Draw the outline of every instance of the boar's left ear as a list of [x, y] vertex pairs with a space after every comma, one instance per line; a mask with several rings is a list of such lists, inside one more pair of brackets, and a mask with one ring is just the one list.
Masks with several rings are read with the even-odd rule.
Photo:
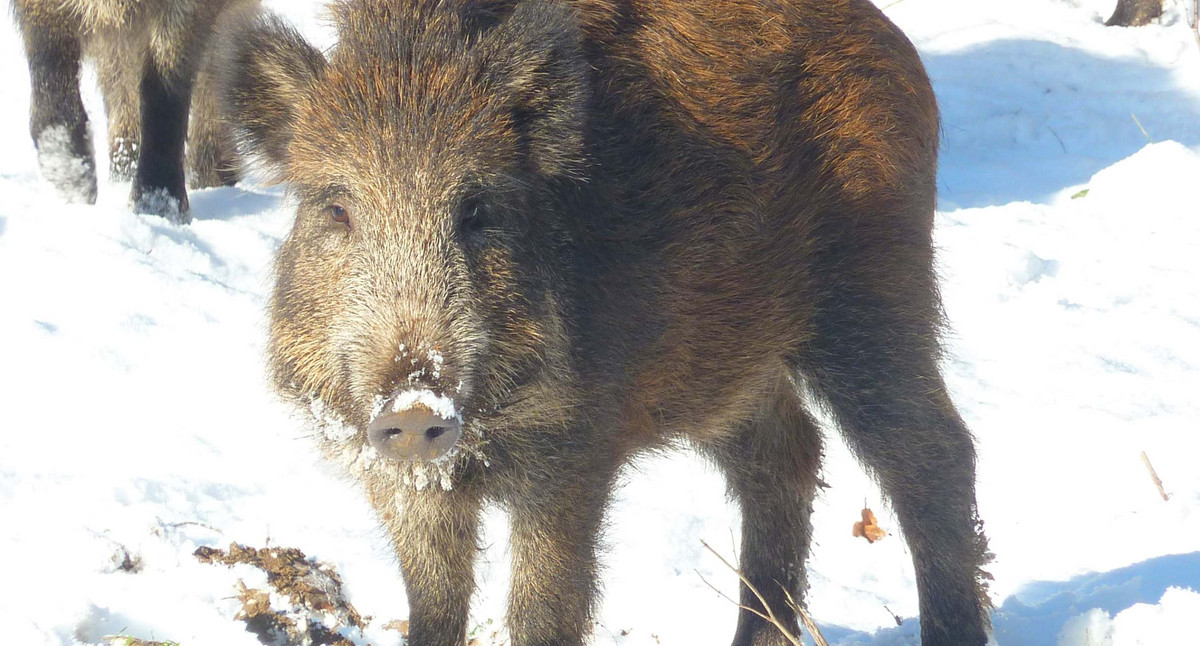
[[296, 106], [306, 100], [324, 73], [326, 62], [322, 54], [306, 42], [298, 32], [276, 16], [262, 11], [240, 29], [233, 30], [218, 43], [221, 69], [220, 88], [222, 109], [238, 134], [244, 151], [266, 163], [269, 170], [281, 175], [295, 127]]
[[574, 9], [564, 3], [541, 0], [526, 0], [517, 5], [508, 17], [486, 33], [478, 46], [484, 73], [512, 102], [510, 106], [518, 134], [536, 169], [549, 176], [570, 175], [579, 172], [584, 161], [584, 133], [588, 92], [587, 62], [584, 56], [581, 27]]

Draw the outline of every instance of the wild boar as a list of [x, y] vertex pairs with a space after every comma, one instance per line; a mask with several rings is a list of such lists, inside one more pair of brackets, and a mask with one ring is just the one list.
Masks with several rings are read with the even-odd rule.
[[[931, 250], [939, 124], [934, 94], [913, 45], [869, 2], [718, 0], [342, 0], [330, 4], [339, 39], [326, 58], [279, 18], [264, 14], [223, 46], [222, 98], [245, 148], [288, 187], [297, 205], [294, 227], [278, 252], [269, 344], [274, 381], [323, 428], [322, 446], [359, 478], [397, 550], [411, 614], [409, 643], [418, 646], [464, 644], [482, 505], [501, 504], [510, 515], [513, 572], [507, 621], [514, 646], [582, 644], [597, 600], [597, 538], [619, 469], [635, 455], [685, 443], [721, 467], [743, 516], [740, 568], [788, 628], [797, 626], [784, 592], [802, 602], [822, 439], [811, 410], [824, 405], [894, 506], [914, 559], [924, 644], [984, 644], [987, 631], [986, 544], [976, 510], [974, 442], [951, 401], [939, 370], [941, 312]], [[755, 615], [762, 603], [743, 587], [735, 646], [785, 644], [782, 634]]]
[[[185, 185], [184, 154], [193, 84], [213, 28], [224, 11], [243, 11], [256, 6], [259, 0], [13, 0], [13, 11], [24, 40], [32, 88], [30, 127], [42, 173], [67, 202], [95, 203], [97, 195], [96, 169], [89, 123], [79, 92], [81, 58], [95, 59], [108, 121], [110, 175], [115, 181], [132, 181], [131, 203], [136, 210], [186, 221], [189, 206]], [[196, 96], [198, 118], [192, 125], [195, 184], [206, 185], [236, 181], [236, 169], [223, 168], [236, 157], [215, 116], [216, 97], [212, 90]]]

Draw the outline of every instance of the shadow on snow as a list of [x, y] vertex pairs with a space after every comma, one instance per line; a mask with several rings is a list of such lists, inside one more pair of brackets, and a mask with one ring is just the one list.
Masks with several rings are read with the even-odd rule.
[[257, 216], [266, 211], [278, 209], [282, 201], [282, 189], [278, 187], [263, 187], [221, 187], [188, 191], [192, 217], [197, 220], [233, 220], [243, 216]]
[[[996, 640], [1000, 645], [1055, 646], [1060, 632], [1067, 621], [1092, 609], [1099, 608], [1112, 615], [1138, 603], [1157, 604], [1169, 586], [1196, 589], [1200, 584], [1200, 552], [1155, 557], [1136, 564], [1106, 572], [1084, 574], [1065, 581], [1044, 581], [1027, 584], [1008, 598], [993, 612], [992, 621]], [[919, 621], [910, 618], [900, 627], [882, 630], [872, 635], [836, 626], [821, 626], [822, 632], [830, 644], [837, 646], [895, 646], [919, 643]]]
[[1048, 42], [1027, 40], [998, 40], [951, 53], [923, 55], [942, 111], [943, 137], [939, 183], [941, 209], [990, 206], [1017, 201], [1043, 202], [1063, 189], [1087, 182], [1093, 174], [1135, 153], [1148, 143], [1147, 135], [1154, 141], [1174, 140], [1190, 147], [1200, 146], [1200, 97], [1181, 88], [1177, 72], [1129, 57], [1110, 58]]

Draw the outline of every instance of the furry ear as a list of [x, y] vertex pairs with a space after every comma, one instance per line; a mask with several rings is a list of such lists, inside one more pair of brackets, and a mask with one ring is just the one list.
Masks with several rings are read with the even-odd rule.
[[297, 31], [273, 14], [262, 12], [250, 17], [245, 26], [223, 35], [220, 56], [220, 92], [223, 111], [238, 136], [241, 151], [259, 159], [272, 171], [280, 172], [287, 160], [287, 151], [296, 123], [296, 106], [308, 99], [324, 73], [326, 61], [322, 54], [306, 42]]
[[547, 175], [571, 175], [579, 172], [584, 162], [584, 133], [589, 92], [588, 67], [583, 49], [583, 38], [578, 16], [568, 4], [541, 0], [524, 0], [504, 20], [485, 33], [477, 48], [484, 73], [508, 97], [518, 135], [535, 168]]

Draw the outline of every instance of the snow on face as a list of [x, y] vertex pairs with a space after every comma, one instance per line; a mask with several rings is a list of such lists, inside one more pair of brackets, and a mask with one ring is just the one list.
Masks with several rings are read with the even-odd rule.
[[[431, 378], [435, 380], [440, 380], [442, 376], [442, 367], [444, 363], [444, 357], [437, 346], [423, 341], [416, 347], [416, 353], [405, 344], [401, 343], [394, 358], [395, 362], [400, 363], [407, 359], [409, 363], [416, 368], [407, 375], [407, 381], [410, 385], [419, 383], [422, 379]], [[418, 357], [424, 351], [426, 363], [422, 366]], [[458, 390], [461, 390], [461, 381], [458, 386]]]
[[461, 424], [462, 418], [456, 407], [454, 399], [443, 395], [437, 394], [428, 389], [413, 389], [400, 392], [389, 400], [379, 395], [374, 402], [371, 418], [376, 417], [383, 412], [385, 407], [390, 409], [390, 412], [398, 412], [410, 409], [418, 405], [423, 406], [438, 415], [446, 419], [457, 419]]
[[360, 433], [358, 429], [348, 424], [335, 412], [329, 409], [323, 400], [315, 396], [310, 403], [309, 410], [312, 420], [323, 437], [327, 440], [336, 444], [344, 443]]
[[[375, 448], [365, 441], [365, 432], [350, 423], [318, 397], [313, 397], [302, 411], [327, 456], [353, 476], [361, 477], [376, 467], [393, 471], [397, 484], [420, 491], [435, 486], [445, 490], [452, 490], [455, 476], [465, 460], [473, 458], [486, 466], [490, 465], [481, 448], [484, 443], [484, 427], [478, 423], [464, 424], [463, 437], [448, 453], [432, 461], [405, 463], [383, 460]], [[419, 404], [444, 417], [457, 419], [462, 424], [462, 418], [453, 399], [426, 389], [413, 389], [389, 398], [377, 396], [372, 406], [371, 417], [377, 416], [385, 411], [398, 412]]]

